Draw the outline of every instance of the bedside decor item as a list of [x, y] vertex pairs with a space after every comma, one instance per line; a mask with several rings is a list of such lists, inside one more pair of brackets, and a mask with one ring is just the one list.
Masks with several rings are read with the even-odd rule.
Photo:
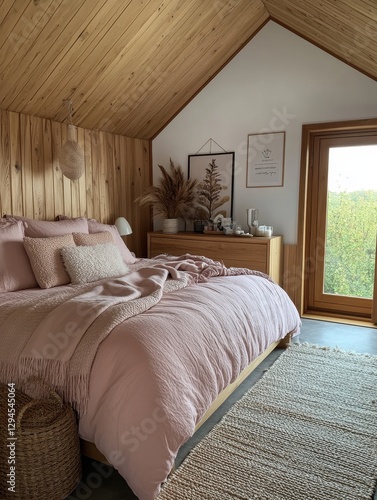
[[194, 232], [199, 233], [203, 233], [204, 228], [207, 222], [201, 219], [195, 219], [194, 222]]
[[255, 235], [256, 235], [257, 230], [259, 223], [258, 219], [259, 215], [259, 209], [250, 208], [248, 209], [247, 210], [247, 226], [248, 224], [250, 234]]
[[[78, 484], [81, 478], [81, 461], [80, 446], [75, 412], [69, 404], [65, 404], [54, 388], [38, 377], [31, 377], [17, 384], [0, 384], [0, 416], [3, 423], [10, 416], [6, 414], [10, 401], [15, 412], [14, 449], [15, 457], [15, 490], [5, 493], [3, 486], [5, 482], [0, 485], [0, 498], [12, 498], [16, 500], [44, 498], [66, 498]], [[0, 454], [1, 458], [0, 469], [1, 474], [4, 478], [10, 473], [11, 465], [7, 460], [11, 447], [7, 447], [7, 457], [5, 451], [5, 441], [9, 446], [12, 442], [6, 432], [6, 425], [2, 425], [0, 429], [0, 440], [4, 445], [4, 449]]]
[[115, 221], [115, 225], [121, 237], [122, 236], [128, 236], [126, 235], [132, 234], [132, 229], [128, 221], [123, 217], [118, 217]]
[[285, 131], [281, 132], [270, 132], [258, 134], [252, 134], [248, 135], [247, 153], [247, 178], [246, 187], [279, 187], [283, 186], [284, 161], [285, 151]]
[[163, 218], [163, 232], [170, 233], [178, 233], [178, 218], [189, 220], [195, 217], [195, 213], [197, 205], [197, 192], [196, 190], [198, 181], [195, 179], [185, 179], [183, 171], [180, 165], [175, 166], [173, 161], [170, 157], [170, 172], [161, 165], [158, 166], [162, 174], [156, 186], [152, 186], [148, 187], [143, 195], [136, 200], [141, 205], [149, 204], [153, 206], [153, 219]]
[[75, 137], [75, 128], [72, 123], [72, 100], [64, 100], [64, 102], [68, 108], [68, 121], [67, 140], [60, 151], [59, 158], [60, 167], [64, 176], [71, 180], [76, 180], [80, 178], [84, 172], [85, 167], [84, 154]]
[[222, 221], [221, 228], [222, 226], [222, 231], [227, 235], [233, 234], [233, 223], [231, 218], [223, 218]]
[[197, 217], [207, 220], [212, 220], [220, 214], [224, 217], [231, 217], [233, 205], [233, 188], [234, 162], [235, 152], [225, 152], [214, 154], [203, 154], [189, 155], [188, 160], [188, 175], [190, 179], [196, 179], [198, 182], [198, 202]]
[[273, 233], [273, 227], [271, 226], [262, 225], [257, 227], [256, 236], [267, 237], [271, 237]]
[[178, 232], [178, 218], [167, 218], [169, 219], [164, 219], [162, 222], [162, 229], [163, 233], [172, 234], [174, 234]]

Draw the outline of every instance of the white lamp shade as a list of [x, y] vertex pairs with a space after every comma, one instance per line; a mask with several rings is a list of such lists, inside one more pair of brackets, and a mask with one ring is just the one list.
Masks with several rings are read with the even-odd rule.
[[118, 231], [121, 236], [125, 236], [131, 234], [132, 234], [132, 229], [128, 221], [123, 217], [118, 217], [115, 222], [115, 226], [116, 226]]

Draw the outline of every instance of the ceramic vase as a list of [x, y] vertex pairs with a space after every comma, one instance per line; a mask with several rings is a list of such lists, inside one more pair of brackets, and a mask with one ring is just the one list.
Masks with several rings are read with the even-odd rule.
[[249, 229], [250, 234], [255, 235], [259, 224], [258, 219], [259, 214], [259, 210], [257, 209], [250, 208], [248, 209], [247, 210], [247, 222]]
[[162, 232], [168, 234], [173, 234], [178, 233], [178, 219], [164, 219], [162, 225]]

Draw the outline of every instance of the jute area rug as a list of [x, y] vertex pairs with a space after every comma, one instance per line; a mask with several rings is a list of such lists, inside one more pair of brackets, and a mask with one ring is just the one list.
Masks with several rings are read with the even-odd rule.
[[285, 351], [265, 374], [196, 447], [165, 484], [158, 500], [212, 500], [239, 499], [298, 500], [302, 499], [339, 500], [372, 499], [377, 480], [377, 356], [361, 355], [307, 345], [294, 344]]

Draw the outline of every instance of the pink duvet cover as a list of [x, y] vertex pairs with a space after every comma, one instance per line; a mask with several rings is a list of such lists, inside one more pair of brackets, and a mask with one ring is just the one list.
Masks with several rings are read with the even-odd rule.
[[[298, 332], [300, 320], [295, 307], [283, 290], [265, 277], [256, 275], [210, 277], [207, 281], [163, 294], [161, 300], [150, 308], [119, 323], [100, 344], [89, 375], [89, 399], [86, 413], [81, 412], [79, 426], [80, 437], [94, 443], [126, 480], [140, 500], [153, 500], [172, 467], [179, 448], [193, 434], [195, 426], [216, 397], [247, 365], [273, 342], [281, 339], [289, 332]], [[40, 314], [29, 316], [39, 302], [45, 313], [47, 300], [65, 305], [64, 298], [85, 291], [86, 287], [73, 289], [65, 286], [49, 290], [34, 289], [0, 294], [0, 311], [3, 321], [0, 325], [0, 353], [20, 343], [23, 316], [30, 341], [39, 316], [44, 320], [50, 318]], [[10, 336], [13, 330], [19, 332], [13, 342]], [[145, 266], [141, 259], [140, 266]]]
[[172, 467], [179, 448], [193, 433], [196, 424], [219, 393], [238, 376], [241, 371], [271, 343], [282, 338], [289, 332], [297, 332], [300, 324], [299, 316], [293, 304], [282, 289], [267, 279], [257, 276], [223, 276], [167, 294], [155, 307], [119, 324], [102, 343], [95, 358], [91, 373], [88, 412], [81, 417], [79, 429], [81, 437], [94, 443], [125, 479], [140, 500], [153, 500]]

